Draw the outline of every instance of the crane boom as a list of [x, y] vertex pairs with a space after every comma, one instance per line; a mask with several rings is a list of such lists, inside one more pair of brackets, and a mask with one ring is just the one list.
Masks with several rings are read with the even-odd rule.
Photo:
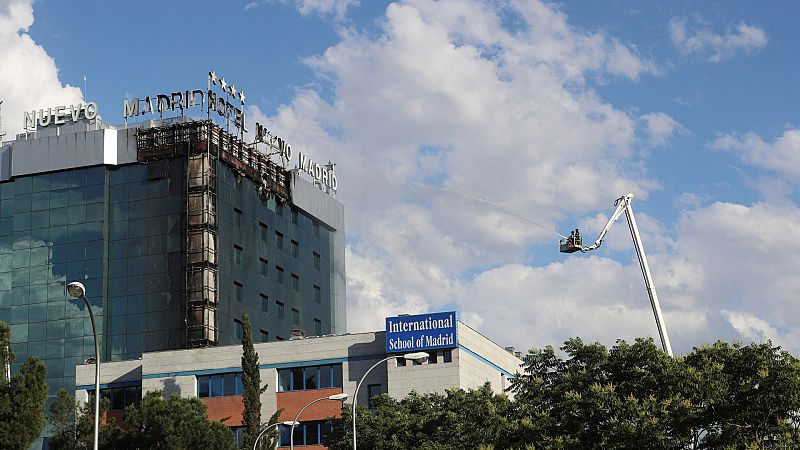
[[561, 252], [570, 253], [575, 251], [588, 252], [596, 249], [601, 246], [605, 236], [613, 224], [624, 212], [627, 219], [647, 291], [655, 318], [663, 350], [671, 357], [673, 356], [672, 350], [655, 287], [643, 247], [631, 204], [633, 193], [627, 193], [615, 201], [616, 209], [594, 243], [588, 246], [582, 246], [579, 231], [575, 230], [567, 240], [561, 242]]

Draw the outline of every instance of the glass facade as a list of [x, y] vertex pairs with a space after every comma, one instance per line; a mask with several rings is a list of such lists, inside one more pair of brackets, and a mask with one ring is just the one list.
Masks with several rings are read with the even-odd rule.
[[[262, 329], [271, 336], [290, 336], [293, 328], [329, 334], [332, 328], [331, 263], [332, 232], [302, 211], [288, 205], [281, 207], [273, 199], [263, 200], [257, 191], [255, 183], [239, 175], [224, 163], [217, 164], [218, 217], [219, 308], [218, 317], [219, 345], [233, 345], [241, 343], [237, 337], [236, 324], [243, 312], [248, 312], [254, 332]], [[289, 315], [284, 308], [298, 312]]]
[[[83, 301], [69, 297], [64, 286], [71, 281], [82, 281], [96, 317], [102, 361], [133, 360], [145, 352], [186, 348], [187, 158], [181, 156], [111, 167], [103, 165], [16, 177], [0, 183], [0, 319], [11, 325], [13, 346], [17, 357], [14, 372], [28, 356], [37, 356], [46, 362], [50, 398], [61, 388], [74, 392], [76, 366], [95, 354], [91, 325]], [[279, 340], [289, 336], [293, 327], [323, 335], [331, 333], [336, 315], [332, 290], [336, 234], [300, 209], [261, 198], [256, 184], [218, 160], [217, 185], [218, 345], [239, 345], [242, 332], [236, 321], [247, 311], [258, 337]], [[277, 267], [283, 269], [282, 280], [277, 282]]]
[[0, 183], [0, 319], [11, 325], [13, 346], [17, 356], [14, 372], [28, 356], [37, 356], [46, 362], [50, 398], [60, 389], [74, 390], [75, 366], [94, 354], [94, 342], [88, 314], [82, 301], [68, 296], [65, 287], [70, 281], [80, 281], [86, 286], [88, 299], [96, 316], [102, 360], [136, 359], [142, 352], [182, 347], [184, 334], [181, 292], [183, 285], [185, 185], [181, 160], [165, 160], [147, 165], [136, 164], [112, 168], [99, 166], [26, 176]]

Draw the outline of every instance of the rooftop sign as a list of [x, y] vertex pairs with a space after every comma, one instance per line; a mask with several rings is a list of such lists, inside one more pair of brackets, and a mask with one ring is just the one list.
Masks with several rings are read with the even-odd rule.
[[51, 108], [34, 110], [24, 112], [24, 129], [30, 131], [35, 131], [38, 127], [45, 127], [51, 125], [61, 125], [70, 122], [77, 122], [82, 119], [92, 120], [98, 116], [98, 108], [95, 102], [88, 103], [80, 103], [76, 105], [49, 107]]
[[457, 332], [456, 311], [413, 315], [409, 315], [386, 318], [386, 353], [403, 353], [434, 349], [451, 348], [457, 347]]

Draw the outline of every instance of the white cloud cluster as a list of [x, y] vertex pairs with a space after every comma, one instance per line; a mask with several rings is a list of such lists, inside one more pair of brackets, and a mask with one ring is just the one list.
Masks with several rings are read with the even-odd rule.
[[683, 55], [695, 55], [705, 58], [713, 62], [718, 62], [731, 57], [741, 52], [746, 53], [754, 53], [766, 46], [768, 39], [766, 32], [761, 28], [742, 22], [724, 34], [716, 34], [708, 27], [701, 23], [698, 27], [689, 28], [686, 17], [674, 17], [670, 22], [670, 36], [673, 44]]
[[292, 2], [299, 12], [303, 15], [309, 15], [314, 14], [324, 16], [330, 16], [337, 20], [344, 18], [349, 8], [359, 5], [359, 0], [265, 0], [259, 0], [247, 3], [243, 8], [247, 11], [252, 10], [266, 4], [280, 2], [285, 3]]
[[35, 43], [27, 33], [34, 20], [32, 4], [32, 0], [1, 0], [0, 5], [0, 78], [0, 100], [2, 100], [3, 126], [8, 135], [6, 139], [13, 138], [13, 134], [21, 132], [23, 125], [23, 113], [26, 107], [47, 107], [62, 104], [67, 105], [82, 101], [82, 94], [78, 88], [62, 84], [58, 78], [58, 70], [54, 61], [41, 46]]
[[661, 146], [667, 143], [669, 139], [676, 135], [688, 133], [688, 130], [668, 114], [659, 112], [646, 114], [641, 116], [643, 122], [650, 137], [650, 143], [655, 146]]
[[710, 144], [712, 148], [730, 151], [738, 155], [742, 161], [754, 166], [779, 173], [791, 181], [796, 182], [800, 181], [800, 129], [788, 129], [773, 142], [765, 142], [762, 137], [754, 133], [748, 133], [743, 135], [733, 134], [721, 135]]

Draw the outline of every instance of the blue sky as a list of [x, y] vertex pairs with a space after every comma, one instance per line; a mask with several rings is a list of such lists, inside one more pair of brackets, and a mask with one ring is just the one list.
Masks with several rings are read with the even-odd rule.
[[[613, 209], [613, 200], [630, 189], [676, 352], [719, 339], [765, 340], [799, 351], [800, 229], [797, 184], [800, 179], [800, 119], [797, 74], [800, 68], [797, 2], [653, 2], [423, 1], [290, 0], [229, 2], [75, 2], [7, 0], [0, 2], [0, 54], [7, 62], [0, 78], [5, 128], [17, 132], [23, 110], [81, 98], [84, 74], [88, 81], [88, 99], [97, 101], [105, 121], [121, 125], [123, 98], [205, 86], [207, 71], [213, 69], [247, 93], [248, 113], [318, 160], [335, 160], [340, 187], [337, 197], [347, 207], [349, 328], [353, 331], [380, 328], [384, 315], [457, 307], [463, 319], [503, 344], [522, 348], [557, 344], [574, 335], [611, 344], [616, 339], [655, 335], [655, 328], [624, 220], [615, 225], [602, 248], [591, 254], [560, 255], [553, 233], [504, 212], [509, 209], [562, 234], [577, 226], [592, 240]], [[453, 193], [463, 192], [500, 204], [498, 209]]]

